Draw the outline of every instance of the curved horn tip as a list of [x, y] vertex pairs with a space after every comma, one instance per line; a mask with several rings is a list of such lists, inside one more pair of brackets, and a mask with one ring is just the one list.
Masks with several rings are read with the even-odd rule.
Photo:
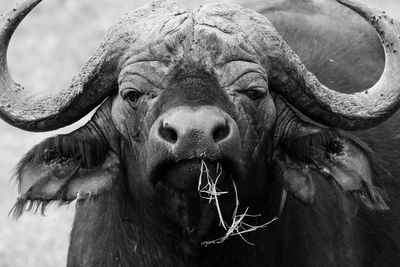
[[400, 47], [400, 23], [396, 20], [390, 17], [383, 11], [382, 12], [375, 8], [370, 7], [363, 3], [355, 1], [349, 0], [335, 0], [338, 2], [351, 9], [368, 21], [368, 23], [374, 27], [379, 37], [382, 42], [384, 50], [387, 52], [391, 52], [396, 53]]
[[287, 50], [282, 52], [284, 58], [286, 57], [289, 62], [278, 60], [276, 64], [291, 64], [290, 71], [282, 71], [281, 66], [275, 67], [281, 71], [276, 73], [292, 76], [292, 80], [302, 89], [298, 90], [296, 86], [288, 86], [286, 81], [280, 78], [276, 79], [278, 84], [283, 84], [281, 92], [287, 101], [314, 120], [327, 125], [349, 130], [360, 130], [370, 128], [389, 118], [393, 114], [400, 109], [400, 53], [396, 52], [400, 50], [400, 23], [386, 15], [387, 14], [365, 4], [351, 0], [335, 0], [339, 3], [353, 10], [369, 22], [376, 30], [383, 45], [385, 53], [385, 67], [381, 76], [373, 87], [351, 94], [341, 93], [330, 89], [318, 81], [317, 77], [308, 71], [300, 59], [292, 54], [287, 55], [288, 51], [294, 53], [287, 45]]
[[15, 5], [17, 6], [24, 7], [32, 5], [36, 5], [40, 3], [43, 0], [24, 0], [26, 1], [19, 2]]
[[362, 16], [363, 17], [368, 20], [370, 20], [372, 16], [377, 14], [380, 13], [378, 9], [372, 8], [364, 3], [356, 1], [348, 0], [335, 0], [339, 3], [351, 9]]
[[4, 20], [10, 21], [15, 19], [15, 17], [24, 16], [28, 13], [36, 6], [41, 2], [43, 1], [41, 0], [27, 0], [25, 1], [16, 3], [14, 7], [9, 10], [5, 13], [0, 16], [1, 19]]
[[28, 13], [42, 1], [43, 0], [27, 0], [20, 3], [17, 3], [14, 7], [5, 13], [0, 16], [0, 22], [3, 26], [2, 32], [3, 31], [8, 28], [9, 28], [8, 24], [15, 24], [12, 26], [16, 27]]

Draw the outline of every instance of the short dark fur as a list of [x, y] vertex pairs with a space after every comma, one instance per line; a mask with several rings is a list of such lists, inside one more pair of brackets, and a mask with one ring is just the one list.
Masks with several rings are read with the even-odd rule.
[[231, 106], [229, 104], [229, 100], [226, 94], [220, 86], [216, 77], [212, 70], [207, 69], [203, 61], [194, 62], [193, 60], [184, 58], [179, 62], [176, 63], [178, 67], [170, 74], [168, 87], [160, 97], [159, 103], [162, 105], [162, 109], [157, 110], [161, 112], [183, 104], [191, 106], [211, 105], [219, 107], [228, 113], [232, 114]]

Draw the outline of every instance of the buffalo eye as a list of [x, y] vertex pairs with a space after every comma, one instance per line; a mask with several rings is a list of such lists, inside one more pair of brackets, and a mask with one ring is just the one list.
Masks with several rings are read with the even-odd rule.
[[132, 102], [135, 102], [144, 94], [136, 90], [131, 89], [127, 89], [122, 92], [121, 95], [124, 100], [128, 100]]
[[265, 93], [259, 90], [255, 89], [249, 89], [247, 90], [239, 92], [245, 95], [250, 98], [250, 99], [256, 101], [254, 100], [258, 100], [263, 97]]

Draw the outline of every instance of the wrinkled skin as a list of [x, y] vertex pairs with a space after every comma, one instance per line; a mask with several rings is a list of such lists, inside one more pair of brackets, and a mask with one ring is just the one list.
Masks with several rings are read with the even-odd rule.
[[[139, 260], [156, 265], [157, 260], [165, 260], [166, 266], [180, 264], [167, 258], [177, 250], [183, 259], [199, 260], [199, 251], [208, 250], [199, 246], [201, 241], [214, 238], [216, 234], [222, 234], [211, 229], [216, 227], [217, 219], [214, 207], [202, 200], [200, 215], [193, 215], [190, 210], [197, 209], [198, 201], [197, 183], [200, 170], [200, 158], [222, 162], [223, 169], [238, 169], [233, 174], [238, 181], [239, 193], [244, 206], [249, 194], [258, 198], [264, 198], [262, 188], [266, 186], [263, 179], [253, 180], [257, 173], [266, 173], [266, 155], [270, 154], [271, 144], [271, 130], [276, 117], [276, 109], [266, 81], [267, 71], [256, 61], [252, 61], [253, 55], [241, 50], [242, 55], [235, 54], [220, 59], [220, 55], [215, 53], [216, 48], [207, 53], [210, 44], [221, 43], [221, 52], [228, 49], [228, 42], [219, 38], [209, 27], [195, 26], [193, 34], [191, 30], [191, 22], [182, 24], [180, 33], [185, 38], [176, 46], [174, 53], [168, 53], [163, 43], [153, 50], [162, 50], [161, 55], [169, 60], [161, 62], [159, 54], [154, 55], [146, 51], [136, 58], [129, 58], [121, 72], [119, 80], [119, 91], [112, 100], [110, 113], [115, 130], [121, 140], [120, 145], [121, 164], [125, 166], [124, 173], [129, 199], [126, 192], [119, 192], [121, 201], [139, 202], [147, 208], [132, 206], [132, 217], [137, 217], [143, 208], [147, 214], [142, 216], [148, 216], [158, 224], [162, 224], [159, 217], [165, 216], [172, 229], [155, 230], [164, 226], [158, 225], [153, 230], [147, 225], [139, 225], [129, 231], [139, 231], [148, 232], [149, 238], [161, 238], [162, 242], [167, 242], [167, 236], [173, 235], [170, 246], [158, 247], [151, 243], [153, 249], [161, 255], [154, 254], [148, 258]], [[233, 144], [219, 144], [219, 151], [214, 151], [206, 144], [192, 145], [193, 137], [185, 143], [172, 156], [162, 142], [155, 141], [160, 121], [167, 119], [182, 108], [186, 116], [203, 110], [206, 114], [200, 114], [200, 119], [214, 112], [231, 120], [239, 135]], [[189, 179], [184, 184], [176, 185], [172, 177], [170, 183], [191, 192], [182, 198], [177, 196], [178, 188], [165, 189], [162, 184], [164, 177], [155, 171], [163, 162], [162, 172], [169, 168], [175, 168], [179, 179]], [[92, 224], [79, 216], [86, 211], [86, 202], [78, 211], [75, 229], [84, 224]], [[179, 164], [195, 157], [190, 176], [185, 178], [185, 166], [179, 167]], [[145, 253], [143, 245], [133, 233], [129, 232], [130, 242], [137, 242], [138, 253]], [[224, 211], [229, 219], [234, 202], [227, 203]], [[70, 253], [71, 266], [83, 260]], [[248, 201], [256, 215], [261, 212], [253, 201]], [[129, 92], [138, 88], [143, 95], [138, 99], [136, 93]], [[262, 95], [255, 100], [251, 99], [251, 93]], [[153, 232], [159, 234], [165, 231], [165, 236], [151, 236]], [[97, 253], [104, 245], [100, 243], [100, 247], [92, 246]], [[80, 236], [79, 230], [74, 230], [73, 237]], [[89, 251], [80, 254], [84, 261]], [[83, 247], [78, 246], [73, 250], [86, 251]], [[164, 164], [177, 164], [178, 167], [169, 167]], [[226, 186], [232, 190], [230, 182], [226, 181]], [[187, 229], [195, 227], [194, 232], [189, 233]], [[178, 38], [173, 35], [166, 38]], [[190, 200], [193, 193], [195, 200]], [[249, 61], [240, 60], [247, 57]], [[248, 95], [246, 90], [252, 90]], [[263, 220], [269, 220], [266, 215]], [[72, 244], [78, 243], [72, 239]]]
[[[20, 164], [18, 173], [23, 197], [16, 207], [23, 208], [27, 199], [69, 201], [78, 198], [67, 266], [346, 266], [396, 266], [398, 241], [388, 235], [396, 226], [389, 224], [391, 214], [381, 193], [370, 153], [366, 147], [348, 135], [337, 130], [315, 125], [293, 110], [270, 86], [268, 80], [270, 63], [259, 55], [262, 49], [242, 35], [229, 34], [229, 24], [219, 23], [217, 15], [211, 19], [202, 13], [177, 12], [174, 18], [163, 23], [154, 23], [136, 36], [134, 44], [121, 60], [118, 78], [118, 91], [102, 104], [88, 124], [68, 135], [47, 140], [30, 151]], [[221, 201], [223, 216], [229, 221], [235, 204], [232, 181], [237, 183], [241, 213], [248, 206], [251, 214], [262, 214], [248, 220], [249, 224], [260, 225], [279, 215], [279, 220], [265, 228], [244, 235], [254, 246], [248, 245], [237, 235], [218, 245], [200, 246], [201, 242], [221, 237], [225, 232], [218, 224], [216, 206], [199, 197], [197, 188], [202, 159], [214, 169], [218, 161], [224, 170], [218, 187], [229, 192]], [[263, 12], [279, 25], [282, 32], [292, 27], [290, 19], [286, 22], [267, 11]], [[372, 252], [372, 244], [386, 244], [389, 248]], [[317, 62], [299, 52], [305, 62]], [[307, 21], [309, 13], [298, 12], [299, 16]], [[338, 72], [332, 79], [340, 81], [342, 77]], [[281, 197], [287, 191], [287, 199]], [[350, 46], [346, 52], [353, 53]]]

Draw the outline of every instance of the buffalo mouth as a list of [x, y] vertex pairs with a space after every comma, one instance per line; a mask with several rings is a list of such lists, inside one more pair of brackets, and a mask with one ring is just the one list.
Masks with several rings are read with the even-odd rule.
[[[240, 178], [240, 170], [235, 163], [221, 160], [217, 161], [197, 158], [172, 162], [167, 162], [158, 165], [152, 173], [151, 178], [156, 191], [162, 202], [163, 209], [169, 219], [179, 226], [183, 231], [184, 234], [191, 236], [204, 236], [213, 223], [217, 221], [217, 211], [214, 204], [203, 191], [211, 180], [220, 192], [233, 192], [232, 182]], [[219, 195], [218, 200], [222, 206], [227, 208], [225, 210], [228, 214], [231, 210], [230, 206], [234, 203], [233, 194], [228, 193]]]

